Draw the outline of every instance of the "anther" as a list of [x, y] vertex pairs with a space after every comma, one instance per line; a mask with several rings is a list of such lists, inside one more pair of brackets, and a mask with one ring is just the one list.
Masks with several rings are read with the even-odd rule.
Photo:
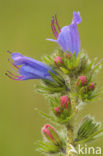
[[10, 54], [12, 54], [12, 52], [8, 50], [6, 52]]

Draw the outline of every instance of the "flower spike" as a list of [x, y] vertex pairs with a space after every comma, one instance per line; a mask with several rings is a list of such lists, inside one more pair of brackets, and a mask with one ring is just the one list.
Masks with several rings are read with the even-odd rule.
[[[58, 23], [56, 14], [52, 17], [51, 24], [52, 31], [56, 39], [47, 39], [54, 42], [59, 44], [62, 50], [56, 50], [54, 54], [50, 56], [44, 56], [43, 59], [46, 64], [37, 60], [30, 58], [19, 53], [13, 53], [8, 50], [7, 52], [11, 55], [11, 59], [8, 59], [10, 65], [8, 70], [6, 71], [5, 75], [9, 77], [10, 79], [18, 81], [33, 79], [42, 79], [42, 84], [37, 86], [36, 88], [40, 93], [44, 94], [49, 103], [51, 110], [50, 115], [45, 113], [38, 109], [37, 109], [41, 115], [52, 121], [56, 127], [59, 123], [58, 131], [54, 129], [51, 125], [47, 124], [44, 125], [41, 130], [41, 134], [43, 135], [43, 141], [39, 141], [37, 144], [39, 145], [38, 151], [39, 151], [46, 155], [70, 156], [74, 156], [76, 154], [81, 154], [76, 151], [78, 145], [82, 145], [93, 141], [97, 138], [103, 136], [103, 126], [101, 126], [101, 123], [95, 121], [95, 119], [89, 115], [85, 116], [79, 124], [75, 119], [77, 118], [77, 113], [80, 114], [82, 106], [87, 103], [87, 104], [91, 101], [96, 98], [103, 93], [103, 87], [98, 89], [98, 86], [94, 79], [95, 74], [99, 71], [103, 63], [102, 64], [103, 59], [98, 62], [97, 63], [97, 59], [92, 60], [94, 61], [89, 60], [88, 55], [80, 51], [80, 40], [77, 26], [81, 21], [81, 17], [79, 12], [73, 12], [73, 18], [70, 25], [65, 26], [61, 29]], [[93, 153], [101, 155], [101, 148], [95, 151], [95, 153], [93, 149]], [[82, 148], [80, 152], [88, 155], [87, 149], [85, 153], [82, 150], [84, 148], [89, 148], [86, 146]], [[89, 149], [89, 154], [91, 152]]]

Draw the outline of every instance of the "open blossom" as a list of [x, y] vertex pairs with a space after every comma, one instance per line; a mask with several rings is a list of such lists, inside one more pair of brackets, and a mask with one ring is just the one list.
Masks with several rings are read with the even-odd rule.
[[57, 133], [53, 127], [48, 124], [45, 124], [41, 131], [42, 131], [42, 133], [49, 142], [50, 140], [53, 144], [57, 145], [60, 145], [61, 143], [60, 139]]
[[13, 65], [11, 66], [15, 67], [10, 69], [13, 71], [7, 71], [6, 75], [10, 78], [14, 80], [21, 80], [36, 79], [47, 79], [51, 81], [52, 81], [52, 79], [48, 71], [50, 71], [54, 73], [52, 69], [48, 66], [41, 62], [31, 58], [24, 56], [19, 53], [11, 53], [11, 58], [13, 59], [8, 61]]
[[[46, 39], [54, 42], [57, 42], [60, 46], [64, 52], [68, 51], [72, 53], [75, 52], [77, 56], [80, 50], [80, 40], [78, 31], [77, 24], [79, 24], [81, 21], [80, 13], [78, 12], [73, 12], [73, 19], [71, 24], [67, 26], [64, 26], [61, 30], [58, 24], [57, 18], [56, 16], [52, 18], [52, 20], [51, 27], [54, 35], [56, 39], [57, 40], [51, 39]], [[57, 30], [56, 28], [57, 26]]]

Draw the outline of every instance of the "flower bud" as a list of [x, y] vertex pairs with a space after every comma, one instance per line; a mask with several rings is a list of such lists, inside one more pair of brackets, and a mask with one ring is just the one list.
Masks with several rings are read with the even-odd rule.
[[60, 139], [57, 133], [54, 129], [53, 127], [48, 124], [45, 124], [43, 128], [42, 127], [42, 132], [46, 139], [56, 145], [60, 145], [61, 143]]
[[91, 92], [92, 91], [95, 89], [95, 85], [92, 81], [88, 86], [88, 88]]
[[71, 58], [72, 57], [70, 53], [66, 53], [66, 58]]
[[63, 62], [61, 57], [57, 56], [54, 60], [54, 61], [59, 68], [62, 64], [63, 66]]
[[77, 82], [77, 86], [81, 86], [82, 87], [87, 84], [87, 80], [86, 76], [80, 76]]
[[54, 110], [57, 116], [58, 115], [59, 116], [61, 112], [60, 111], [60, 107], [55, 107]]
[[71, 102], [68, 96], [61, 96], [60, 101], [61, 99], [61, 107], [67, 109], [68, 109], [68, 103], [71, 107]]

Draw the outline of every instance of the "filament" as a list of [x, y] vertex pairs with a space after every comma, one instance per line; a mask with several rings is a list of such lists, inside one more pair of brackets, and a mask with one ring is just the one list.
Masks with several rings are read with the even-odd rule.
[[59, 32], [61, 32], [61, 30], [59, 26], [56, 14], [55, 15], [55, 22], [58, 28]]
[[12, 62], [12, 61], [8, 59], [8, 60], [10, 63], [11, 64], [18, 69], [20, 68]]
[[54, 24], [54, 17], [52, 18], [51, 27], [53, 32], [55, 37], [56, 37], [56, 40], [58, 38], [58, 34]]

